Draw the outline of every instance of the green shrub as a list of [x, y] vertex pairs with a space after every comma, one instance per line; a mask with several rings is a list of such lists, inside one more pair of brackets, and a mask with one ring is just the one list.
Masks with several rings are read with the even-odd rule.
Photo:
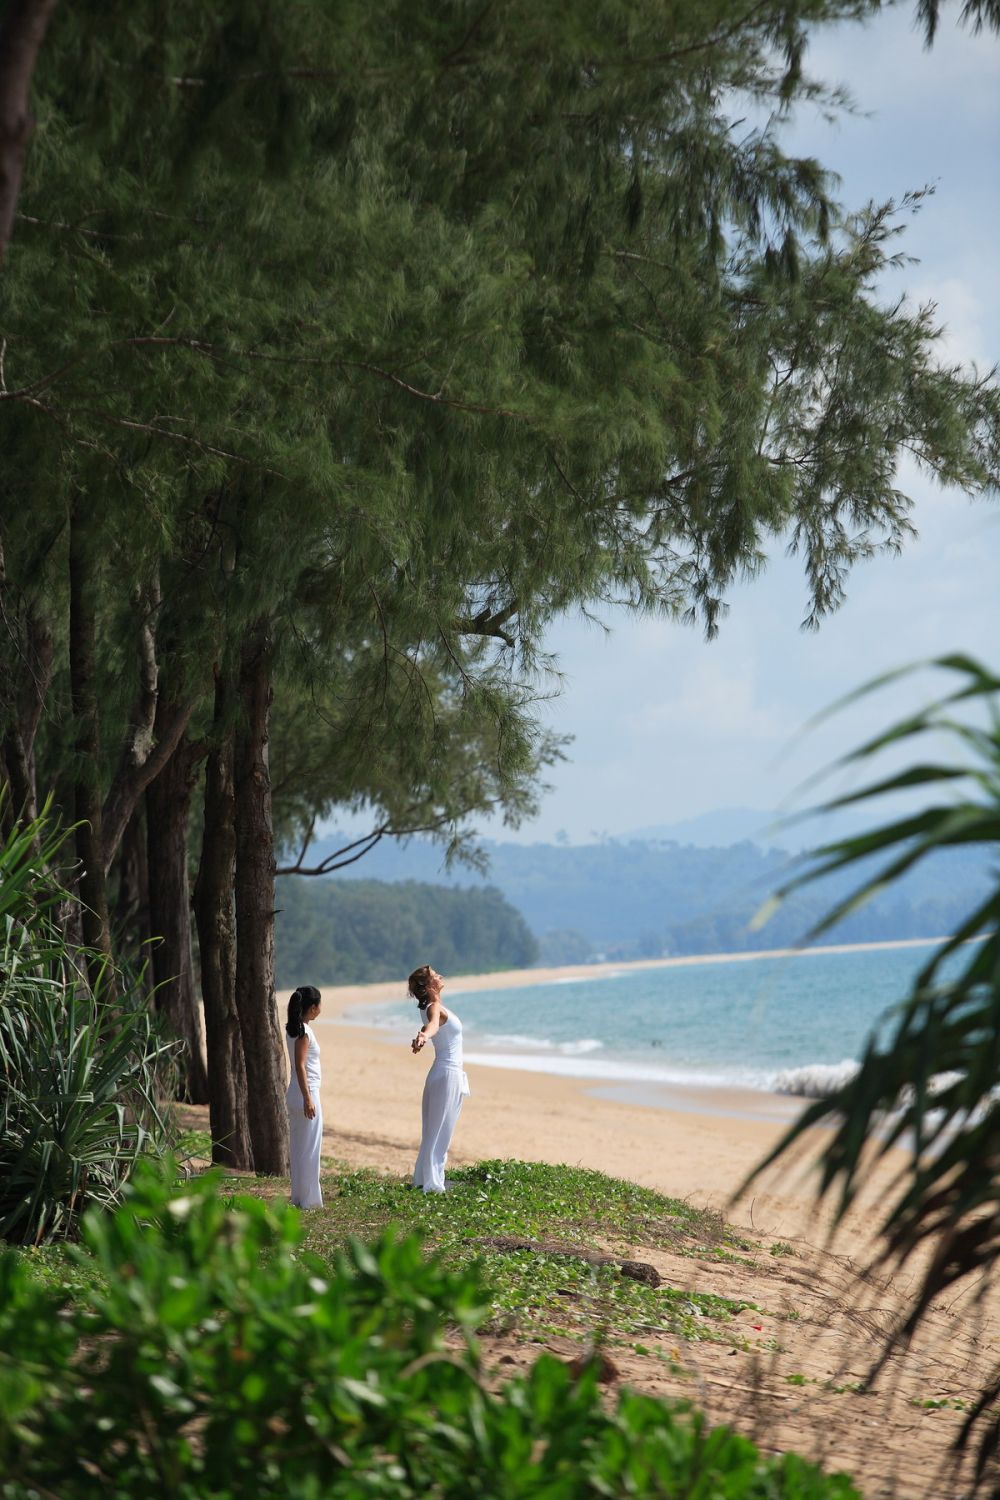
[[650, 1398], [623, 1392], [614, 1411], [605, 1411], [592, 1370], [576, 1378], [560, 1360], [543, 1354], [529, 1374], [492, 1391], [484, 1384], [471, 1332], [486, 1302], [478, 1271], [424, 1259], [418, 1240], [388, 1230], [370, 1247], [353, 1240], [328, 1263], [302, 1250], [298, 1213], [244, 1197], [227, 1203], [208, 1177], [180, 1186], [148, 1167], [139, 1169], [115, 1213], [88, 1212], [73, 1256], [95, 1270], [73, 1301], [29, 1275], [24, 1254], [0, 1256], [0, 1382], [0, 1492], [5, 1500], [57, 1493], [61, 1500], [146, 1496], [153, 1486], [172, 1500], [257, 1496], [301, 1500], [329, 1497], [502, 1497], [506, 1500], [571, 1500], [585, 1496], [671, 1496], [675, 1500], [844, 1500], [857, 1494], [844, 1477], [829, 1477], [797, 1457], [764, 1458], [748, 1440]]
[[[161, 1140], [163, 1126], [157, 1106], [158, 1075], [177, 1048], [159, 1037], [140, 988], [124, 974], [103, 969], [94, 984], [87, 978], [88, 952], [70, 945], [53, 918], [52, 909], [65, 895], [48, 871], [61, 842], [42, 818], [0, 843], [0, 1238], [28, 1244], [72, 1236], [87, 1204], [114, 1205], [137, 1159]], [[112, 977], [116, 998], [109, 1002]]]

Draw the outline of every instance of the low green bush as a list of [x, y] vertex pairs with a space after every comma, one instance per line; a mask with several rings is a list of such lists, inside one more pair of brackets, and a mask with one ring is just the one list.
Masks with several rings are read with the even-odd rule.
[[152, 1488], [172, 1500], [345, 1497], [501, 1497], [505, 1500], [570, 1500], [587, 1496], [671, 1497], [675, 1500], [847, 1500], [858, 1495], [844, 1476], [826, 1476], [797, 1456], [763, 1457], [751, 1442], [689, 1411], [624, 1391], [613, 1411], [604, 1407], [592, 1369], [577, 1377], [559, 1359], [543, 1354], [529, 1373], [493, 1390], [485, 1382], [471, 1334], [488, 1299], [475, 1266], [453, 1269], [389, 1227], [370, 1247], [354, 1239], [328, 1261], [304, 1251], [298, 1213], [250, 1198], [226, 1200], [210, 1177], [179, 1185], [151, 1167], [138, 1169], [116, 1212], [87, 1212], [81, 1243], [67, 1252], [89, 1268], [74, 1297], [29, 1272], [30, 1252], [0, 1254], [0, 1476], [1, 1500], [147, 1496]]

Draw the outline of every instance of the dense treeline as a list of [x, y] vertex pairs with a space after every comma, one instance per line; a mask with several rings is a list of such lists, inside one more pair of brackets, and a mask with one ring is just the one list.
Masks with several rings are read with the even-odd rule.
[[408, 881], [389, 884], [366, 880], [338, 882], [290, 878], [281, 882], [276, 927], [277, 986], [287, 989], [304, 983], [329, 984], [399, 979], [420, 962], [430, 961], [446, 975], [528, 966], [538, 958], [538, 945], [523, 919], [494, 888], [458, 889]]

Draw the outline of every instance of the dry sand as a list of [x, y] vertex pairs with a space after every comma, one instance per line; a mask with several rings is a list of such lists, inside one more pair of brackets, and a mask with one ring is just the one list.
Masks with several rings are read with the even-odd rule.
[[[494, 1156], [578, 1164], [625, 1178], [721, 1212], [754, 1243], [746, 1265], [701, 1261], [635, 1246], [673, 1284], [754, 1302], [762, 1311], [747, 1314], [746, 1349], [703, 1343], [657, 1353], [681, 1357], [684, 1375], [666, 1373], [662, 1357], [625, 1354], [619, 1361], [623, 1381], [658, 1394], [692, 1396], [714, 1420], [728, 1420], [770, 1449], [793, 1448], [853, 1474], [868, 1497], [930, 1496], [940, 1500], [963, 1492], [958, 1477], [943, 1467], [963, 1418], [958, 1405], [968, 1403], [991, 1372], [1000, 1326], [994, 1298], [976, 1305], [971, 1291], [935, 1311], [909, 1351], [895, 1356], [871, 1394], [848, 1389], [864, 1379], [881, 1334], [906, 1307], [913, 1287], [912, 1273], [862, 1275], [874, 1252], [872, 1235], [891, 1175], [904, 1161], [898, 1153], [874, 1170], [858, 1203], [830, 1242], [831, 1211], [813, 1205], [814, 1176], [806, 1160], [769, 1171], [739, 1197], [740, 1186], [801, 1108], [796, 1102], [750, 1091], [672, 1090], [671, 1108], [632, 1102], [619, 1084], [616, 1098], [598, 1097], [589, 1081], [469, 1065], [470, 1092], [449, 1157], [454, 1167]], [[418, 1146], [421, 1087], [430, 1058], [414, 1055], [399, 1037], [363, 1024], [364, 1006], [404, 996], [402, 983], [325, 989], [318, 1035], [322, 1050], [325, 1154], [348, 1164], [408, 1175]], [[621, 970], [623, 965], [581, 967], [454, 978], [452, 991], [497, 988]], [[486, 1354], [512, 1368], [529, 1364], [537, 1349], [491, 1339]], [[922, 1407], [924, 1401], [959, 1403], [941, 1408]], [[810, 1159], [820, 1138], [814, 1131]]]

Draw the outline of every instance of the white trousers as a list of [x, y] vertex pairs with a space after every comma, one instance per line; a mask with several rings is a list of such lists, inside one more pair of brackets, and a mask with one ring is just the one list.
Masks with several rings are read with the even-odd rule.
[[318, 1086], [310, 1090], [317, 1110], [312, 1120], [305, 1118], [301, 1091], [297, 1079], [293, 1076], [286, 1095], [289, 1118], [290, 1150], [290, 1197], [293, 1205], [302, 1208], [316, 1208], [324, 1206], [320, 1184], [320, 1161], [323, 1125]]
[[422, 1098], [422, 1129], [421, 1142], [413, 1176], [413, 1184], [425, 1192], [443, 1193], [445, 1189], [445, 1168], [448, 1151], [465, 1095], [470, 1091], [464, 1071], [453, 1067], [439, 1068], [433, 1064], [426, 1077]]

